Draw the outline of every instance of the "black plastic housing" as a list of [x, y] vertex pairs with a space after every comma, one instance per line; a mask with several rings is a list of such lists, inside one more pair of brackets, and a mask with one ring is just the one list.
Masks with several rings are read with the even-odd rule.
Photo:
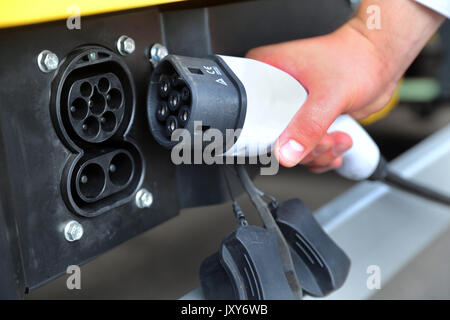
[[[175, 129], [182, 128], [187, 129], [193, 138], [194, 132], [201, 133], [213, 128], [218, 129], [225, 137], [226, 129], [237, 129], [242, 128], [245, 119], [246, 107], [246, 96], [245, 89], [239, 80], [222, 60], [219, 56], [211, 56], [203, 59], [173, 55], [168, 55], [156, 68], [151, 78], [148, 91], [147, 108], [149, 124], [153, 135], [158, 142], [166, 148], [170, 148], [178, 143], [178, 139], [174, 137], [176, 141], [171, 141], [172, 134]], [[161, 109], [168, 109], [169, 113], [165, 117], [161, 116]], [[201, 124], [195, 124], [194, 121], [201, 121]]]
[[249, 225], [240, 227], [225, 238], [219, 252], [205, 259], [200, 268], [200, 282], [206, 299], [259, 300], [292, 300], [294, 297], [284, 274], [275, 234], [261, 227]]
[[292, 257], [299, 281], [304, 292], [312, 296], [321, 297], [325, 296], [338, 289], [343, 285], [348, 275], [351, 263], [349, 258], [345, 253], [329, 236], [315, 219], [308, 207], [298, 199], [291, 199], [280, 204], [273, 212], [277, 223], [279, 227], [290, 246]]
[[141, 182], [145, 170], [141, 152], [134, 142], [127, 137], [127, 130], [132, 125], [136, 96], [133, 82], [130, 72], [120, 56], [105, 48], [94, 46], [87, 46], [75, 50], [66, 58], [53, 82], [52, 93], [51, 114], [56, 131], [62, 140], [73, 152], [67, 162], [61, 177], [61, 189], [63, 197], [69, 209], [78, 214], [87, 217], [97, 216], [131, 200]]
[[69, 120], [72, 127], [80, 139], [92, 143], [101, 143], [113, 136], [123, 119], [125, 106], [124, 99], [125, 93], [122, 87], [121, 80], [113, 73], [110, 72], [84, 78], [74, 81], [69, 90], [67, 105], [63, 104], [69, 108], [68, 113]]

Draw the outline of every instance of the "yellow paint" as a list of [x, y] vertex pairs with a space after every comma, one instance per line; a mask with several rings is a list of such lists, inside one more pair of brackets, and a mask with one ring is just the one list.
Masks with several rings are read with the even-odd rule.
[[185, 0], [0, 0], [0, 28], [10, 27], [63, 19], [67, 18], [75, 13], [73, 6], [78, 7], [82, 16], [135, 8], [169, 3], [174, 2], [183, 1]]
[[396, 89], [391, 99], [387, 105], [384, 108], [377, 112], [359, 121], [362, 125], [368, 125], [372, 123], [376, 122], [388, 115], [398, 104], [399, 100], [399, 93], [402, 81], [401, 80], [398, 84]]

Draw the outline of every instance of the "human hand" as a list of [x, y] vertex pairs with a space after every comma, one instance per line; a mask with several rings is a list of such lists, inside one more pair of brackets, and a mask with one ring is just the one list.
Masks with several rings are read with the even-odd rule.
[[[275, 145], [275, 154], [280, 163], [288, 168], [301, 163], [318, 173], [339, 167], [342, 162], [342, 154], [352, 146], [351, 137], [342, 132], [327, 133], [327, 129], [340, 114], [347, 113], [358, 119], [364, 118], [384, 107], [389, 101], [401, 76], [443, 20], [436, 18], [436, 14], [410, 0], [404, 0], [381, 2], [385, 15], [383, 21], [383, 25], [388, 25], [387, 30], [375, 30], [373, 34], [366, 28], [364, 7], [376, 1], [365, 0], [359, 14], [333, 33], [324, 36], [288, 42], [256, 48], [248, 52], [247, 57], [265, 62], [289, 73], [305, 87], [309, 94], [307, 101], [296, 114]], [[403, 14], [419, 16], [419, 26], [406, 26], [400, 23]], [[417, 29], [417, 35], [411, 36], [412, 29]]]

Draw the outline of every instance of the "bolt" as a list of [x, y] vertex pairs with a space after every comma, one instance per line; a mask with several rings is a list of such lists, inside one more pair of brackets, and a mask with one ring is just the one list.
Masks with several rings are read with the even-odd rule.
[[168, 55], [168, 51], [166, 47], [158, 43], [156, 43], [151, 47], [150, 52], [150, 62], [156, 67], [162, 59]]
[[48, 50], [44, 50], [37, 56], [37, 61], [39, 68], [42, 72], [48, 73], [57, 69], [59, 63], [59, 59], [57, 55]]
[[70, 242], [76, 241], [81, 239], [84, 231], [82, 225], [76, 221], [72, 220], [67, 223], [64, 229], [64, 231], [65, 239]]
[[123, 35], [117, 40], [117, 48], [120, 54], [126, 56], [124, 55], [132, 54], [135, 50], [135, 41], [131, 38], [127, 36]]
[[148, 191], [149, 190], [142, 188], [144, 189], [140, 189], [136, 194], [136, 196], [135, 201], [138, 208], [148, 208], [152, 205], [153, 201], [153, 197], [152, 193]]

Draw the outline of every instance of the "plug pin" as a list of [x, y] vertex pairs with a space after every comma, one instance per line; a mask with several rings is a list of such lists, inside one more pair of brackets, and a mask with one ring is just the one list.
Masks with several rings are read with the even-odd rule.
[[180, 106], [182, 100], [179, 92], [175, 90], [172, 90], [169, 95], [168, 102], [169, 100], [169, 109], [172, 111], [176, 111]]
[[161, 101], [163, 102], [160, 102], [159, 106], [156, 111], [156, 116], [159, 121], [165, 121], [169, 115], [169, 110], [167, 104], [168, 103]]
[[171, 87], [171, 82], [169, 77], [166, 75], [162, 75], [160, 79], [159, 92], [159, 94], [161, 98], [165, 98], [168, 96], [172, 86]]
[[184, 127], [188, 120], [190, 115], [190, 110], [188, 106], [185, 105], [181, 107], [178, 114], [178, 119], [180, 126], [182, 126]]
[[172, 115], [168, 117], [166, 123], [166, 132], [168, 136], [171, 136], [174, 131], [178, 128], [178, 121], [176, 117]]

